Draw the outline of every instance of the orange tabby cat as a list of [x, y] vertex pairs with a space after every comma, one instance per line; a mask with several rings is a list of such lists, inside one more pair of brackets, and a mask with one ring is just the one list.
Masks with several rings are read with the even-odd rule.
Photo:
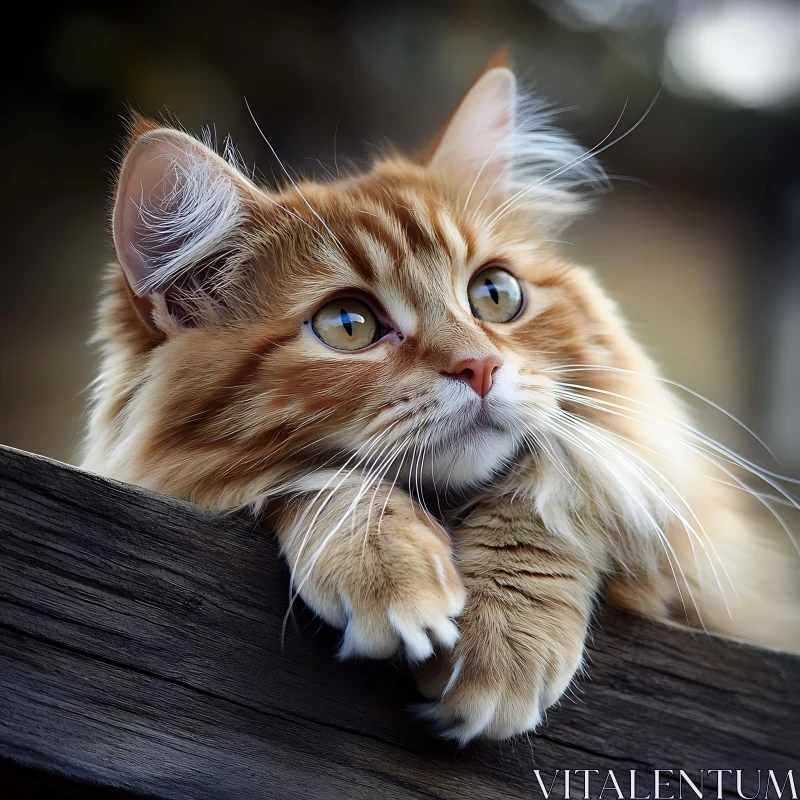
[[[225, 159], [184, 133], [137, 119], [119, 178], [112, 228], [119, 262], [108, 274], [98, 336], [103, 351], [83, 463], [89, 469], [215, 508], [253, 507], [271, 520], [292, 571], [294, 590], [322, 619], [344, 631], [341, 656], [387, 657], [401, 650], [417, 665], [420, 687], [432, 700], [425, 712], [446, 736], [504, 738], [536, 727], [581, 666], [589, 620], [602, 584], [612, 601], [650, 615], [777, 647], [797, 648], [800, 638], [789, 563], [796, 552], [757, 542], [762, 528], [732, 489], [745, 462], [689, 426], [685, 414], [590, 272], [564, 260], [551, 247], [552, 236], [583, 208], [586, 191], [604, 185], [603, 172], [586, 153], [551, 125], [542, 107], [521, 95], [509, 67], [496, 61], [479, 77], [425, 156], [381, 160], [365, 174], [325, 183], [289, 183], [280, 192], [258, 187], [240, 170], [229, 147]], [[423, 494], [463, 505], [448, 531], [422, 505]], [[772, 473], [756, 472], [791, 503]], [[762, 495], [741, 493], [747, 502], [773, 504]]]

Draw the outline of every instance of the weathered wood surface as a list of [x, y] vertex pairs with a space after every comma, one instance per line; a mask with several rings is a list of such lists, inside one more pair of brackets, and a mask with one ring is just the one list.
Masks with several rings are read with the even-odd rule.
[[[800, 762], [800, 659], [674, 630], [606, 610], [597, 620], [591, 648], [589, 677], [578, 680], [574, 696], [549, 713], [547, 726], [537, 735], [500, 746], [480, 743], [461, 749], [431, 737], [408, 713], [407, 704], [418, 698], [399, 665], [339, 663], [332, 657], [336, 637], [303, 612], [287, 629], [283, 650], [281, 632], [289, 585], [270, 535], [242, 517], [220, 518], [198, 508], [95, 477], [45, 459], [2, 448], [0, 452], [0, 754], [10, 775], [12, 763], [168, 798], [521, 798], [542, 797], [533, 770], [540, 769], [548, 785], [555, 769], [643, 770], [646, 787], [654, 769], [797, 769]], [[756, 775], [744, 772], [745, 792]]]

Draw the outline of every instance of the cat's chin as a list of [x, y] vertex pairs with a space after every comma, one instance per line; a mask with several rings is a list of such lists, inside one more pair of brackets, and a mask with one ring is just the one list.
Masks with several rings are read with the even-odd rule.
[[460, 491], [476, 488], [490, 481], [493, 476], [504, 469], [513, 459], [519, 448], [518, 437], [509, 431], [492, 426], [477, 426], [463, 432], [446, 443], [445, 447], [437, 447], [428, 459], [424, 471], [425, 482], [437, 492]]
[[440, 417], [433, 431], [421, 465], [417, 467], [420, 479], [437, 494], [446, 494], [450, 491], [462, 492], [485, 485], [496, 474], [506, 468], [516, 455], [521, 444], [520, 427], [511, 398], [513, 394], [507, 388], [505, 392], [496, 391], [493, 397], [480, 400], [475, 396], [468, 396], [450, 406], [449, 413]]

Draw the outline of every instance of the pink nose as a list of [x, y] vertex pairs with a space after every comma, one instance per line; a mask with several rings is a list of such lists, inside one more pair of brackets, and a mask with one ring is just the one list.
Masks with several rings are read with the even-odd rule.
[[493, 377], [504, 361], [497, 355], [492, 355], [485, 358], [469, 358], [460, 360], [453, 364], [448, 371], [442, 373], [447, 377], [466, 382], [482, 398], [486, 397], [493, 384]]

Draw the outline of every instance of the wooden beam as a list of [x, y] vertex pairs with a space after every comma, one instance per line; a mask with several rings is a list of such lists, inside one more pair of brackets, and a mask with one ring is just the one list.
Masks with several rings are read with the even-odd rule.
[[[800, 659], [663, 627], [607, 610], [595, 622], [589, 669], [537, 735], [504, 744], [477, 743], [461, 749], [431, 737], [406, 709], [417, 698], [403, 667], [386, 663], [338, 663], [332, 656], [336, 636], [301, 610], [282, 634], [289, 584], [270, 534], [243, 516], [223, 516], [14, 450], [0, 448], [0, 756], [19, 773], [27, 768], [167, 798], [254, 797], [309, 798], [541, 798], [536, 769], [548, 787], [555, 770], [599, 769], [590, 776], [595, 797], [609, 769], [628, 781], [628, 770], [637, 768], [641, 796], [652, 790], [654, 769], [697, 770], [742, 769], [744, 793], [756, 792], [756, 768], [773, 769], [781, 779], [800, 763]], [[572, 776], [573, 796], [583, 796], [583, 774]], [[563, 772], [558, 773], [553, 797], [564, 797]], [[735, 782], [728, 776], [723, 795], [735, 797]]]

